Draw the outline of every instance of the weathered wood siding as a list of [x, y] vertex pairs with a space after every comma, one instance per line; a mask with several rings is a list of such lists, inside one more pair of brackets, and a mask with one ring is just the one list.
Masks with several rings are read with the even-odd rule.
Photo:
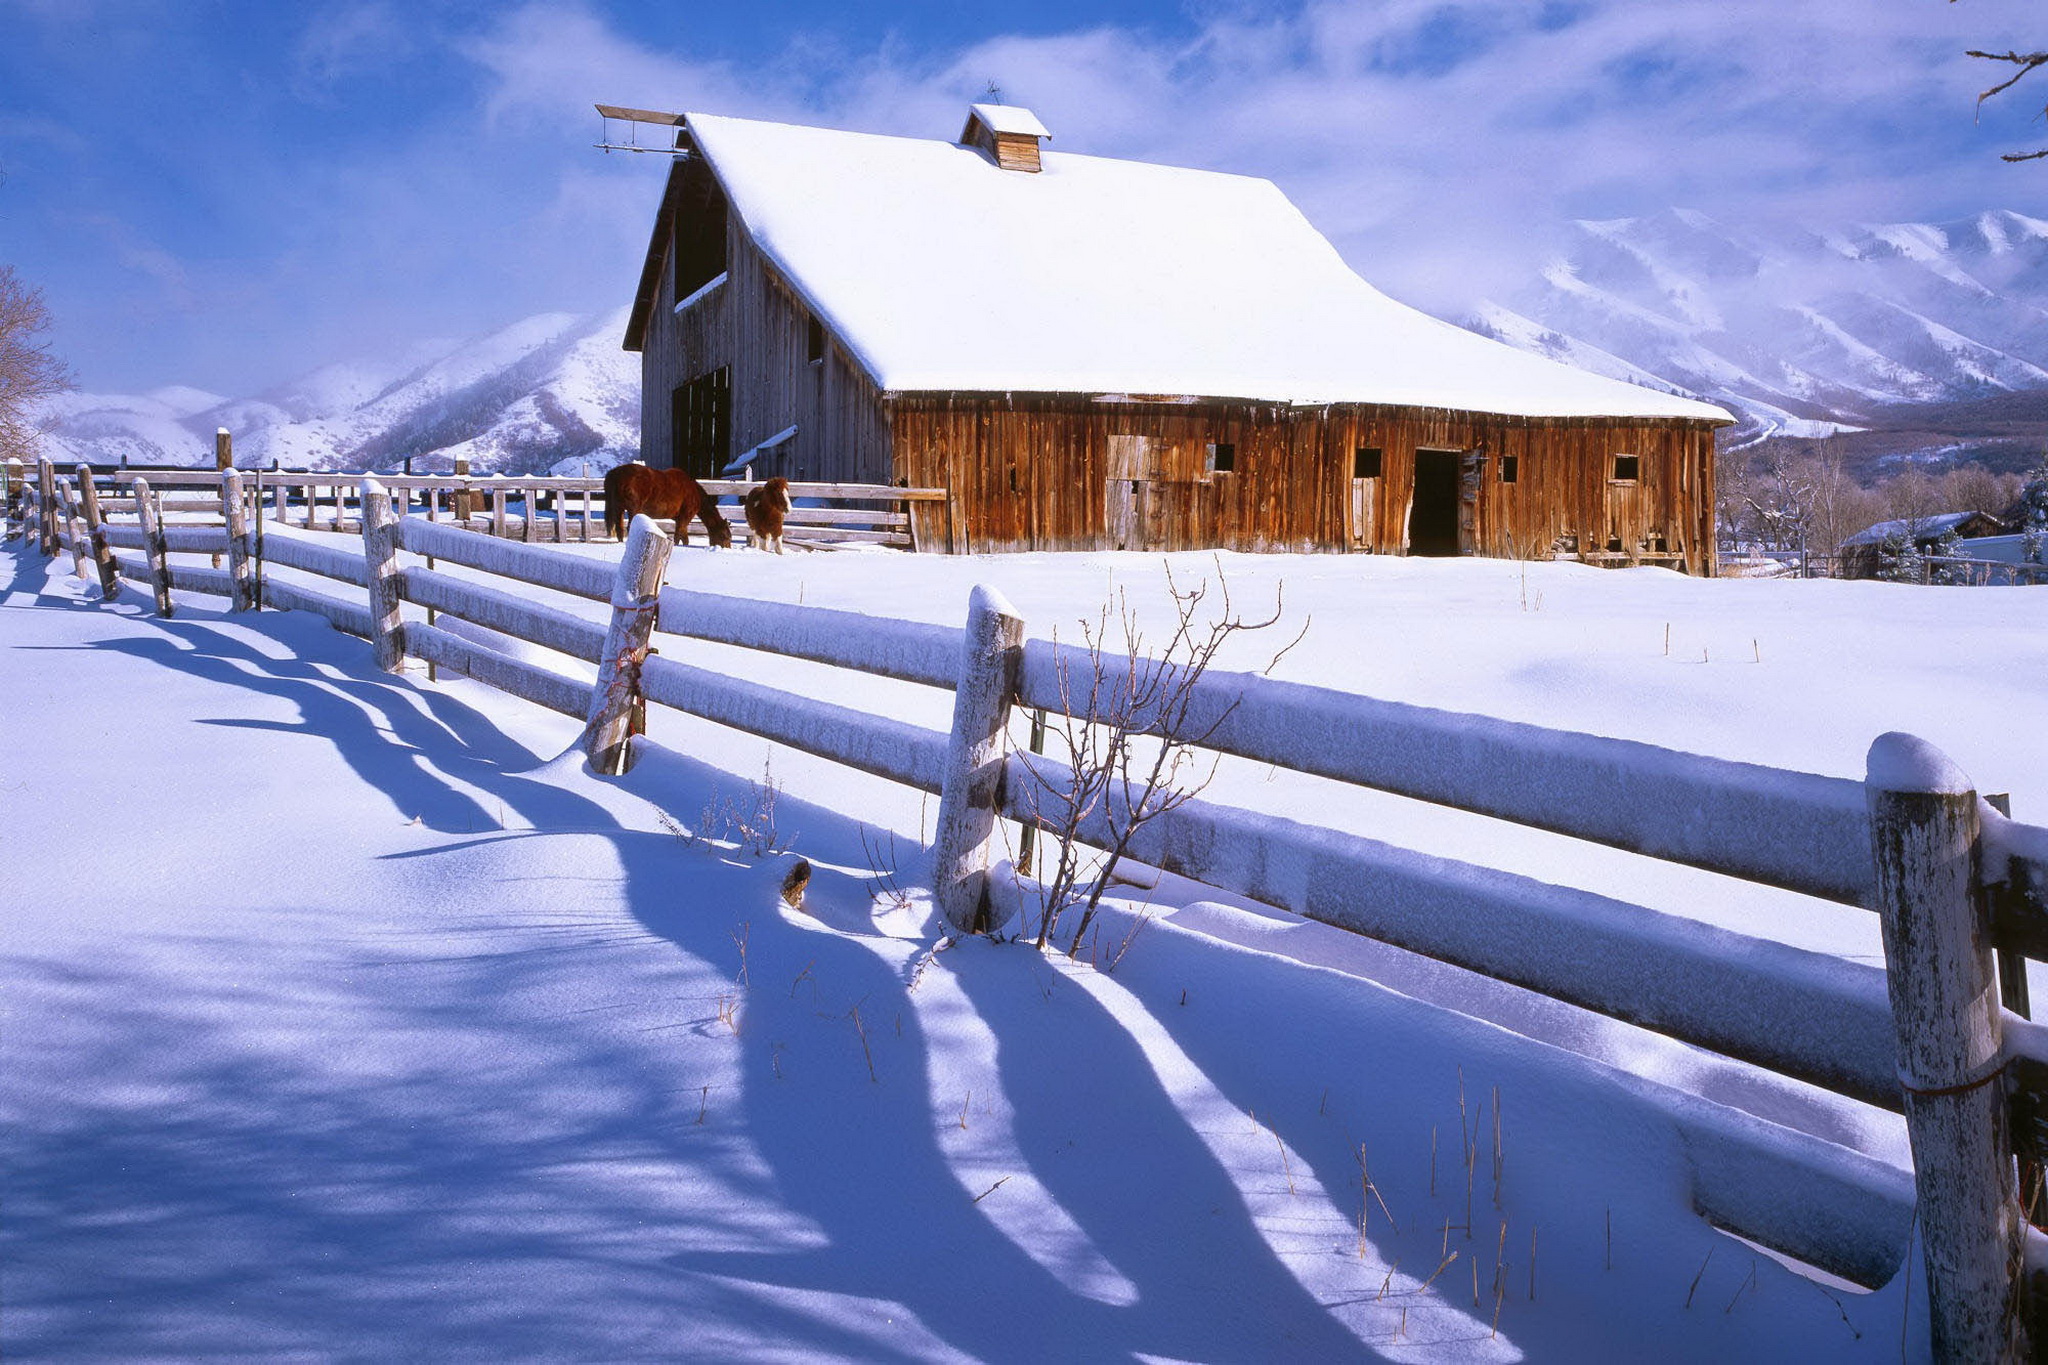
[[[1545, 557], [1566, 546], [1587, 557], [1673, 562], [1695, 573], [1712, 573], [1712, 432], [1707, 423], [1513, 418], [1458, 412], [1351, 405], [1314, 408], [1227, 402], [1104, 402], [1083, 395], [897, 395], [890, 400], [897, 480], [949, 488], [954, 547], [975, 552], [1046, 549], [1147, 548], [1405, 552], [1417, 449], [1473, 452], [1476, 476], [1463, 514], [1468, 554]], [[1381, 450], [1381, 475], [1353, 491], [1354, 453], [1361, 446]], [[1235, 448], [1232, 473], [1204, 473], [1207, 446], [1221, 441]], [[1630, 483], [1612, 478], [1615, 455], [1636, 456], [1640, 475]], [[1130, 475], [1139, 460], [1145, 477], [1112, 498], [1110, 478]], [[1516, 482], [1501, 482], [1502, 456], [1516, 458]], [[1355, 523], [1360, 503], [1370, 524]]]
[[[756, 247], [736, 214], [727, 213], [727, 278], [677, 316], [674, 272], [667, 264], [643, 335], [641, 460], [665, 468], [671, 457], [670, 396], [675, 387], [722, 366], [731, 367], [731, 455], [737, 456], [793, 425], [799, 430], [778, 464], [757, 466], [756, 476], [783, 475], [799, 482], [889, 482], [889, 433], [876, 387], [835, 336], [825, 334], [822, 358], [811, 360], [811, 311]], [[678, 175], [709, 175], [700, 158], [679, 164]], [[705, 203], [705, 196], [684, 194], [684, 204]]]

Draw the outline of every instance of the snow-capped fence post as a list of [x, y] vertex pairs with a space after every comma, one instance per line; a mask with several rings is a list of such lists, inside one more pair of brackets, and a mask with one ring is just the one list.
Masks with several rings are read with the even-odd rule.
[[68, 478], [59, 478], [58, 485], [63, 513], [63, 528], [73, 559], [74, 575], [82, 581], [91, 578], [87, 568], [88, 542], [83, 530], [81, 513], [74, 482]]
[[1944, 754], [1917, 737], [1895, 732], [1879, 736], [1869, 751], [1866, 783], [1888, 985], [1911, 1150], [1935, 1360], [2016, 1361], [2027, 1357], [2019, 1308], [2023, 1229], [2008, 1112], [1999, 985], [1982, 878], [1978, 798], [1968, 778]]
[[91, 467], [81, 462], [75, 469], [92, 554], [97, 566], [103, 600], [113, 600], [119, 594], [119, 570], [113, 554], [113, 549], [106, 536], [104, 517], [99, 504], [98, 490]]
[[473, 500], [468, 483], [470, 469], [468, 454], [459, 452], [454, 458], [453, 474], [457, 482], [452, 496], [455, 520], [466, 529], [474, 511]]
[[671, 547], [670, 538], [648, 517], [638, 514], [631, 523], [612, 591], [612, 615], [604, 642], [583, 741], [589, 760], [600, 774], [623, 774], [631, 764], [630, 732], [635, 700], [639, 693], [639, 673], [648, 651], [649, 635], [654, 624], [661, 585]]
[[389, 493], [373, 479], [365, 478], [361, 483], [362, 533], [368, 582], [370, 623], [377, 667], [386, 672], [401, 672], [404, 659], [401, 610], [402, 592], [396, 528], [398, 519], [393, 511]]
[[174, 615], [166, 547], [160, 509], [145, 478], [138, 477], [133, 480], [132, 490], [141, 524], [144, 551], [156, 609], [159, 615], [169, 617]]
[[39, 518], [38, 535], [42, 551], [45, 555], [54, 557], [59, 549], [54, 465], [47, 457], [38, 461], [38, 502]]
[[222, 473], [222, 506], [228, 539], [229, 568], [233, 586], [230, 610], [236, 612], [251, 610], [257, 603], [254, 579], [254, 563], [251, 559], [243, 484], [239, 471], [229, 468]]
[[1025, 621], [994, 588], [979, 584], [971, 595], [950, 737], [944, 767], [933, 854], [933, 883], [941, 910], [955, 933], [973, 932], [981, 927], [1003, 770], [1005, 742], [1023, 649]]

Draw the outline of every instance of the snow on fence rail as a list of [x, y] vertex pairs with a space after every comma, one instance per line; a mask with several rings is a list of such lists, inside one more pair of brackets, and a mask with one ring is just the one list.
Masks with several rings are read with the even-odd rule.
[[[1899, 1269], [1910, 1205], [1918, 1206], [1939, 1352], [1952, 1358], [1997, 1353], [1991, 1334], [2017, 1328], [2024, 1228], [2014, 1147], [2033, 1179], [2048, 1148], [2048, 1032], [2025, 1023], [2024, 957], [2048, 957], [2048, 830], [2011, 821], [1925, 744], [1901, 735], [1879, 738], [1864, 783], [1704, 758], [1644, 745], [1402, 705], [1249, 675], [1215, 672], [1193, 679], [1185, 728], [1217, 751], [1431, 801], [1879, 911], [1887, 968], [1800, 951], [1618, 900], [1200, 799], [1142, 825], [1133, 858], [1906, 1113], [1918, 1181], [1820, 1140], [1638, 1081], [1685, 1135], [1699, 1210], [1730, 1230], [1868, 1284]], [[1003, 752], [1013, 707], [1069, 713], [1062, 675], [1093, 667], [1085, 650], [1023, 638], [1023, 623], [994, 594], [978, 590], [965, 629], [659, 587], [670, 542], [652, 523], [636, 518], [619, 567], [398, 515], [386, 491], [365, 480], [362, 554], [304, 536], [225, 528], [182, 534], [156, 516], [159, 494], [135, 480], [136, 527], [108, 524], [82, 467], [76, 493], [46, 465], [27, 486], [26, 518], [47, 550], [106, 565], [115, 544], [146, 551], [117, 569], [148, 582], [166, 611], [171, 587], [231, 595], [236, 605], [307, 608], [374, 642], [387, 669], [413, 656], [586, 721], [585, 747], [607, 771], [625, 766], [632, 709], [650, 700], [940, 795], [935, 885], [949, 921], [970, 925], [984, 897], [998, 819], [1040, 821], [1037, 794], [1062, 780], [1055, 759]], [[955, 690], [952, 734], [853, 710], [647, 652], [650, 629]], [[594, 685], [402, 615], [407, 602], [600, 666]], [[436, 569], [399, 564], [400, 550], [610, 607], [609, 625]], [[273, 575], [238, 590], [240, 568], [263, 560], [359, 590], [345, 598]], [[163, 567], [169, 551], [228, 554], [228, 570]], [[1102, 845], [1115, 811], [1096, 809], [1079, 835]], [[1120, 705], [1114, 678], [1092, 691], [1103, 715]]]

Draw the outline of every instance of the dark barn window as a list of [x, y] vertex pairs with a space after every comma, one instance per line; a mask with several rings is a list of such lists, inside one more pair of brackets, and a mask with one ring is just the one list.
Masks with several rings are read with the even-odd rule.
[[809, 319], [807, 333], [807, 359], [813, 363], [822, 363], [826, 353], [826, 329], [817, 317], [813, 316]]
[[1382, 449], [1372, 447], [1359, 447], [1354, 450], [1353, 478], [1381, 478], [1382, 468]]
[[731, 458], [730, 408], [731, 398], [729, 367], [721, 367], [671, 391], [671, 465], [701, 479], [718, 477]]
[[1211, 443], [1207, 445], [1205, 459], [1205, 471], [1209, 473], [1226, 473], [1234, 471], [1235, 448], [1233, 443]]
[[674, 299], [680, 303], [727, 271], [726, 203], [723, 193], [712, 185], [702, 189], [686, 188], [673, 224], [671, 258], [674, 274], [673, 285]]
[[1501, 456], [1500, 467], [1500, 483], [1511, 484], [1518, 482], [1518, 456]]
[[1640, 458], [1635, 455], [1615, 455], [1613, 461], [1612, 481], [1623, 482], [1636, 482], [1640, 476]]

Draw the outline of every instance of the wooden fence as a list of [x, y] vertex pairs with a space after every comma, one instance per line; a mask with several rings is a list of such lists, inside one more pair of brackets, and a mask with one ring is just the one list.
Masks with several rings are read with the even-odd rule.
[[[613, 541], [603, 522], [602, 479], [440, 475], [379, 477], [401, 517], [416, 509], [430, 519], [529, 543]], [[910, 511], [913, 506], [945, 507], [945, 491], [877, 485], [792, 483], [786, 542], [816, 548], [869, 543], [900, 549], [947, 549], [943, 541], [926, 544]], [[268, 506], [271, 520], [320, 530], [360, 534], [362, 523], [359, 487], [363, 475], [256, 471], [244, 474], [244, 486]], [[713, 497], [742, 496], [757, 484], [747, 481], [709, 480], [701, 484]], [[737, 507], [726, 506], [736, 545], [748, 542], [751, 533]]]
[[[459, 474], [380, 477], [400, 515], [414, 513], [492, 535], [532, 543], [612, 542], [604, 522], [601, 479], [524, 476], [473, 476]], [[831, 548], [865, 544], [901, 549], [946, 551], [950, 546], [946, 491], [885, 485], [793, 483], [785, 539], [792, 547]], [[281, 470], [236, 471], [248, 525], [268, 522], [344, 534], [361, 534], [360, 486], [363, 474]], [[126, 488], [138, 479], [159, 492], [176, 492], [165, 512], [225, 515], [219, 499], [227, 471], [181, 469], [147, 470], [123, 468], [91, 475], [104, 493]], [[9, 506], [38, 495], [39, 473], [15, 464], [5, 467]], [[738, 480], [701, 481], [713, 497], [742, 497], [758, 483]], [[736, 545], [749, 542], [751, 534], [737, 506], [726, 505]], [[76, 495], [78, 478], [66, 474]]]
[[[1181, 731], [1220, 753], [1413, 797], [1878, 912], [1887, 963], [1881, 968], [1744, 936], [1625, 901], [1407, 850], [1354, 834], [1194, 799], [1146, 822], [1128, 850], [1133, 858], [1905, 1114], [1915, 1176], [1823, 1141], [1644, 1081], [1623, 1081], [1665, 1112], [1685, 1142], [1698, 1211], [1721, 1227], [1868, 1286], [1899, 1273], [1912, 1225], [1919, 1229], [1936, 1353], [1941, 1360], [2023, 1359], [2043, 1243], [2024, 1217], [2048, 1153], [2048, 1032], [2027, 1021], [2026, 960], [2048, 958], [2048, 829], [2016, 822], [1925, 742], [1897, 733], [1876, 739], [1863, 782], [1763, 767], [1229, 672], [1192, 679]], [[263, 604], [309, 610], [372, 642], [385, 669], [416, 657], [584, 721], [584, 745], [602, 772], [626, 767], [634, 707], [653, 702], [939, 795], [932, 885], [955, 927], [972, 924], [998, 852], [998, 820], [1044, 825], [1043, 795], [1069, 779], [1055, 758], [1018, 752], [1006, 742], [1016, 707], [1093, 719], [1115, 712], [1129, 669], [1101, 678], [1086, 650], [1024, 637], [1024, 622], [990, 590], [977, 590], [962, 628], [661, 587], [670, 542], [650, 521], [635, 520], [618, 566], [401, 515], [388, 490], [364, 482], [361, 548], [287, 532], [269, 538], [268, 559], [334, 586], [265, 579]], [[46, 464], [28, 494], [31, 524], [50, 551], [105, 564], [148, 582], [161, 610], [175, 589], [226, 595], [237, 609], [252, 606], [253, 528], [179, 529], [163, 519], [176, 502], [135, 481], [136, 528], [82, 529], [93, 481], [71, 492]], [[953, 729], [938, 732], [648, 652], [654, 630], [954, 691]], [[599, 666], [594, 684], [495, 649], [403, 612], [409, 603]], [[402, 561], [401, 551], [504, 580], [510, 590]], [[1103, 847], [1116, 809], [1091, 813], [1080, 835]], [[224, 554], [225, 569], [168, 565], [179, 553]]]

